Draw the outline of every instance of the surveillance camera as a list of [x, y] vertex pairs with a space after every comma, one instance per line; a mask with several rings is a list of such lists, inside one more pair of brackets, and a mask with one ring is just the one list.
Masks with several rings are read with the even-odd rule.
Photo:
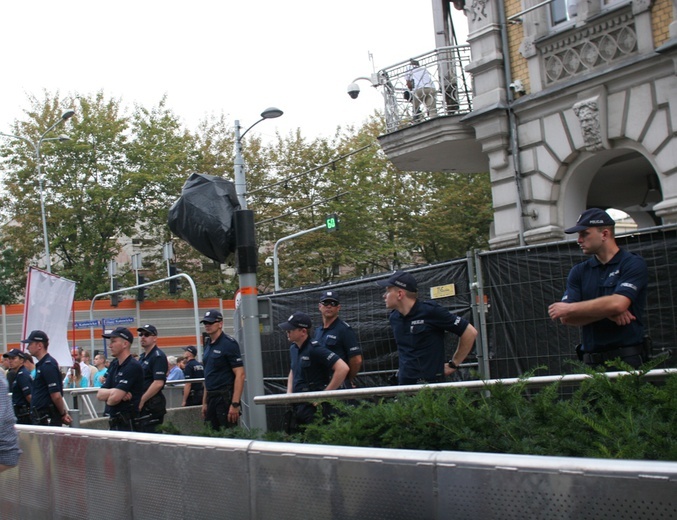
[[509, 85], [510, 89], [514, 90], [517, 93], [524, 93], [525, 89], [523, 84], [521, 80], [518, 79]]
[[352, 99], [356, 99], [360, 92], [359, 84], [358, 86], [356, 83], [352, 83], [347, 87], [347, 91], [349, 95]]
[[267, 257], [265, 260], [265, 265], [268, 266], [272, 266], [273, 264], [273, 258], [271, 257]]

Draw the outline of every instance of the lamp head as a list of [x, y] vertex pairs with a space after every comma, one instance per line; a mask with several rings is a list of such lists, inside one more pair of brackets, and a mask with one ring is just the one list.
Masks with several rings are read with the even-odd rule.
[[73, 110], [67, 110], [62, 114], [61, 118], [65, 121], [71, 118], [75, 113], [75, 111]]
[[283, 111], [275, 107], [269, 107], [261, 113], [261, 117], [264, 119], [268, 119], [277, 118], [283, 115]]
[[58, 140], [61, 142], [69, 141], [70, 139], [71, 138], [67, 135], [65, 134], [61, 134], [58, 136]]

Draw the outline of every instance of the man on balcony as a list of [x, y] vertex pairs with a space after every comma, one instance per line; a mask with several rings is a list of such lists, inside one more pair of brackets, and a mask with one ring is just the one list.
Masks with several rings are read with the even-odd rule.
[[422, 67], [417, 60], [413, 59], [409, 61], [411, 68], [407, 75], [407, 88], [411, 91], [414, 113], [414, 121], [421, 121], [421, 103], [426, 106], [428, 117], [432, 118], [437, 116], [436, 97], [436, 88], [432, 77], [425, 67]]

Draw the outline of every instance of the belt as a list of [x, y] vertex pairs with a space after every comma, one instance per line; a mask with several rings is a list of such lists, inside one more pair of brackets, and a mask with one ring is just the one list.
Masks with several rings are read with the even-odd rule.
[[591, 352], [593, 353], [583, 352], [583, 361], [587, 364], [598, 364], [618, 358], [622, 359], [633, 356], [641, 356], [643, 352], [641, 345], [633, 345], [631, 346], [621, 347], [613, 348], [613, 349], [600, 352]]

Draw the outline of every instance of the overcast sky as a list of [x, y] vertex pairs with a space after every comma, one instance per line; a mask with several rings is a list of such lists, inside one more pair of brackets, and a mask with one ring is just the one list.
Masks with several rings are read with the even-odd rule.
[[[337, 125], [359, 124], [376, 108], [382, 108], [382, 97], [366, 82], [360, 82], [362, 93], [356, 101], [349, 98], [345, 88], [355, 78], [373, 73], [370, 52], [377, 70], [434, 49], [431, 0], [344, 0], [333, 2], [318, 0], [193, 1], [119, 0], [111, 3], [88, 0], [5, 2], [0, 10], [0, 42], [3, 53], [3, 73], [0, 85], [0, 132], [6, 132], [28, 106], [27, 93], [41, 97], [44, 88], [50, 92], [91, 94], [103, 89], [106, 96], [120, 98], [127, 107], [138, 103], [150, 109], [166, 94], [169, 106], [191, 130], [205, 115], [224, 113], [229, 121], [239, 119], [244, 128], [256, 121], [262, 109], [276, 105], [286, 113], [281, 118], [258, 125], [255, 131], [265, 138], [299, 128], [307, 138], [332, 135]], [[466, 31], [462, 13], [454, 13], [460, 16], [456, 29]]]

